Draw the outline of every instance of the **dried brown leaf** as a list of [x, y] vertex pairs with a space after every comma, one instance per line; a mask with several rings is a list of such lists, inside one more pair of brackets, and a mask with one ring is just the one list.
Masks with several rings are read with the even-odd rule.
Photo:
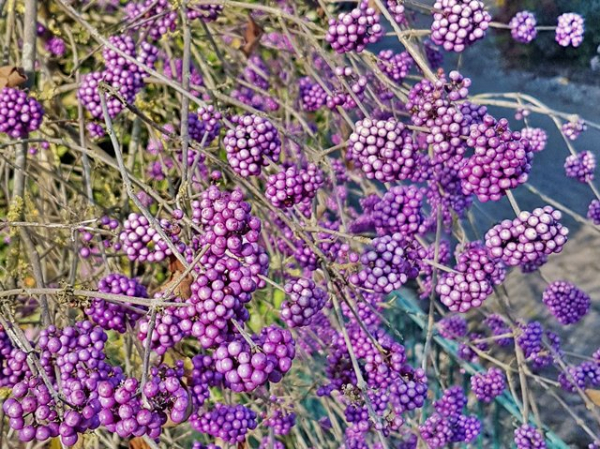
[[9, 65], [7, 66], [0, 67], [0, 88], [9, 87], [16, 87], [24, 83], [27, 79], [25, 73], [22, 68], [17, 67], [15, 66]]
[[146, 443], [144, 439], [140, 437], [136, 437], [132, 439], [131, 439], [129, 443], [129, 449], [150, 449], [150, 446]]
[[600, 406], [600, 390], [588, 389], [586, 389], [585, 392], [596, 406]]
[[264, 30], [257, 24], [253, 18], [249, 14], [248, 20], [244, 34], [245, 44], [241, 47], [241, 51], [248, 57], [250, 56], [260, 41], [261, 36], [264, 34]]

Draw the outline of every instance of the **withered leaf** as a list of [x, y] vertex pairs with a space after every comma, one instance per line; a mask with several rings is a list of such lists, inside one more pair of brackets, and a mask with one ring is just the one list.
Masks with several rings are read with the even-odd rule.
[[244, 440], [244, 442], [239, 442], [237, 446], [237, 449], [245, 449], [247, 448], [247, 444]]
[[0, 89], [6, 87], [16, 87], [22, 84], [27, 80], [27, 76], [22, 68], [10, 65], [6, 66], [0, 67]]
[[193, 277], [189, 273], [180, 281], [181, 276], [185, 273], [185, 269], [183, 265], [176, 257], [171, 255], [169, 259], [169, 270], [171, 273], [169, 280], [162, 286], [161, 291], [165, 292], [171, 290], [172, 287], [179, 282], [179, 284], [174, 287], [173, 294], [183, 299], [189, 299], [191, 296], [191, 285], [193, 282]]
[[250, 14], [248, 20], [244, 34], [245, 43], [241, 48], [242, 52], [248, 57], [250, 56], [258, 44], [262, 35], [264, 34], [264, 31], [255, 21]]
[[585, 392], [596, 406], [600, 406], [600, 390], [588, 389], [586, 389]]
[[135, 437], [130, 440], [129, 445], [129, 449], [150, 449], [150, 446], [146, 443], [144, 439], [140, 437]]

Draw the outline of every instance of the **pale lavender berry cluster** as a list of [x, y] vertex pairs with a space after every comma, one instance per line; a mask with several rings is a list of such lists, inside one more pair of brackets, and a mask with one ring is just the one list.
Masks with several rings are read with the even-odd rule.
[[374, 203], [371, 214], [372, 220], [378, 235], [383, 235], [397, 233], [410, 237], [419, 231], [419, 227], [423, 220], [422, 211], [422, 203], [424, 195], [424, 190], [414, 185], [401, 185], [390, 188], [383, 196]]
[[301, 327], [311, 324], [312, 319], [325, 305], [328, 299], [327, 293], [315, 284], [312, 280], [304, 278], [299, 279], [286, 283], [284, 288], [287, 298], [281, 305], [281, 317], [289, 327]]
[[535, 39], [537, 35], [537, 31], [536, 27], [537, 23], [535, 16], [532, 12], [526, 11], [520, 11], [510, 21], [509, 25], [512, 37], [518, 42], [525, 43], [529, 43]]
[[565, 137], [573, 141], [577, 139], [581, 134], [583, 132], [587, 130], [587, 126], [584, 120], [580, 119], [576, 119], [578, 120], [573, 120], [566, 122], [561, 126], [561, 130]]
[[436, 289], [442, 303], [448, 307], [451, 311], [464, 313], [473, 308], [480, 307], [485, 300], [493, 293], [493, 287], [500, 284], [505, 278], [505, 270], [502, 263], [492, 257], [488, 249], [479, 242], [472, 242], [457, 257], [457, 262], [453, 272], [445, 273], [441, 276]]
[[415, 62], [408, 52], [395, 53], [392, 49], [379, 51], [378, 56], [377, 66], [387, 77], [400, 84], [408, 74]]
[[223, 140], [227, 154], [228, 161], [234, 171], [243, 177], [259, 175], [263, 166], [267, 166], [269, 161], [278, 162], [281, 149], [281, 143], [277, 131], [271, 122], [261, 117], [249, 114], [242, 116], [234, 116], [231, 120], [236, 127], [228, 130]]
[[314, 81], [309, 77], [302, 77], [299, 81], [299, 99], [301, 108], [308, 112], [312, 112], [316, 111], [326, 104], [327, 98], [327, 94], [321, 85]]
[[[296, 423], [296, 413], [277, 407], [275, 411], [268, 416], [265, 416], [262, 423], [267, 427], [273, 429], [275, 435], [288, 435]], [[277, 397], [274, 396], [270, 398], [273, 401], [277, 401]]]
[[564, 47], [572, 46], [576, 47], [580, 46], [583, 41], [584, 31], [584, 19], [579, 14], [571, 13], [566, 13], [559, 16], [556, 31], [555, 39], [558, 44]]
[[566, 158], [564, 166], [566, 176], [582, 183], [586, 183], [592, 181], [594, 178], [594, 173], [596, 166], [596, 159], [594, 154], [589, 151], [584, 151], [580, 153], [570, 155]]
[[514, 435], [514, 441], [517, 449], [546, 449], [546, 444], [543, 437], [536, 428], [529, 424], [525, 423], [515, 430]]
[[177, 23], [177, 9], [172, 7], [168, 0], [145, 0], [139, 3], [131, 2], [127, 3], [125, 9], [128, 20], [133, 23], [140, 22], [134, 29], [144, 29], [152, 40], [158, 40], [164, 35], [175, 30]]
[[[147, 262], [161, 262], [168, 256], [172, 254], [172, 252], [168, 245], [151, 225], [145, 216], [135, 213], [131, 213], [123, 223], [123, 229], [119, 235], [119, 239], [122, 243], [122, 247], [129, 259], [133, 261]], [[165, 228], [169, 225], [167, 221], [161, 221], [160, 225]]]
[[0, 92], [0, 133], [4, 133], [12, 138], [17, 139], [25, 138], [29, 133], [37, 130], [41, 125], [43, 118], [44, 112], [43, 108], [39, 102], [33, 98], [28, 97], [26, 93], [17, 89], [9, 87], [4, 87]]
[[365, 49], [367, 45], [377, 42], [383, 35], [383, 28], [380, 23], [380, 17], [376, 10], [368, 5], [368, 0], [361, 0], [358, 7], [347, 13], [340, 13], [337, 19], [329, 19], [329, 27], [325, 39], [337, 53], [345, 53], [353, 51], [361, 52]]
[[318, 190], [324, 183], [324, 176], [321, 170], [314, 164], [310, 163], [304, 168], [298, 168], [295, 166], [291, 166], [284, 170], [269, 176], [267, 179], [265, 194], [267, 198], [275, 207], [285, 209], [303, 203], [310, 205], [311, 200], [316, 196]]
[[248, 408], [240, 404], [232, 405], [228, 405], [220, 403], [216, 403], [213, 409], [192, 418], [191, 423], [192, 427], [199, 432], [218, 438], [228, 443], [240, 443], [246, 441], [246, 434], [257, 427], [257, 416], [255, 412]]
[[349, 92], [344, 84], [337, 78], [337, 85], [331, 89], [331, 93], [326, 96], [326, 106], [330, 109], [336, 111], [339, 106], [345, 110], [350, 110], [357, 107], [357, 101], [362, 99], [368, 83], [367, 77], [362, 75], [357, 75], [351, 67], [347, 66], [339, 66], [334, 69], [334, 75], [339, 78], [344, 78], [345, 84], [350, 87], [351, 92]]
[[590, 202], [590, 203], [588, 207], [587, 217], [596, 225], [600, 225], [600, 200], [595, 199]]
[[409, 93], [405, 108], [411, 115], [411, 121], [417, 126], [422, 126], [431, 129], [426, 135], [426, 143], [432, 146], [434, 154], [433, 164], [440, 164], [451, 160], [455, 163], [461, 160], [465, 150], [463, 136], [468, 133], [468, 125], [472, 122], [471, 113], [479, 109], [475, 108], [471, 111], [466, 102], [461, 106], [456, 104], [456, 102], [467, 98], [471, 80], [462, 76], [458, 71], [452, 71], [446, 76], [442, 73], [434, 82], [424, 79], [414, 85]]
[[588, 313], [591, 304], [591, 300], [589, 296], [570, 282], [562, 281], [556, 281], [549, 284], [543, 293], [543, 302], [560, 323], [564, 325], [573, 324], [578, 322]]
[[295, 343], [289, 331], [281, 329], [275, 325], [263, 328], [260, 335], [255, 337], [256, 350], [243, 339], [237, 339], [218, 347], [213, 354], [216, 372], [223, 374], [225, 386], [235, 392], [250, 392], [269, 382], [276, 383], [280, 382], [284, 374], [290, 370], [295, 354]]
[[217, 111], [213, 105], [208, 105], [210, 106], [200, 108], [196, 114], [189, 114], [189, 134], [192, 139], [207, 146], [218, 137], [221, 129], [222, 114], [218, 111]]
[[414, 172], [418, 170], [416, 153], [417, 149], [408, 130], [403, 123], [393, 118], [386, 120], [374, 120], [366, 118], [355, 123], [354, 129], [348, 140], [348, 158], [358, 164], [368, 179], [376, 179], [383, 182], [388, 182], [409, 179]]
[[477, 398], [477, 399], [486, 403], [490, 403], [495, 398], [503, 393], [506, 388], [506, 379], [504, 373], [499, 369], [495, 367], [491, 367], [485, 372], [477, 374], [471, 377], [470, 381], [471, 383], [471, 389]]
[[356, 285], [375, 292], [388, 294], [404, 285], [410, 279], [415, 278], [418, 274], [418, 269], [412, 255], [408, 249], [405, 236], [399, 233], [376, 238], [372, 240], [371, 248], [367, 248], [360, 258], [362, 269], [357, 273], [350, 274], [350, 282]]
[[561, 252], [568, 237], [569, 230], [559, 222], [562, 217], [561, 212], [549, 206], [537, 208], [531, 212], [523, 211], [514, 220], [504, 220], [489, 230], [485, 236], [485, 243], [494, 258], [499, 258], [509, 266], [517, 266], [538, 261], [551, 254]]
[[404, 0], [386, 0], [387, 7], [389, 11], [393, 16], [395, 22], [399, 24], [407, 24], [405, 12]]
[[529, 148], [535, 153], [542, 152], [545, 148], [548, 140], [547, 133], [543, 129], [539, 128], [530, 128], [529, 127], [521, 129], [521, 137], [529, 141]]
[[[142, 315], [138, 312], [143, 311], [128, 303], [111, 302], [101, 298], [93, 298], [90, 305], [85, 311], [90, 320], [107, 330], [115, 330], [121, 333], [125, 333], [128, 327], [133, 328]], [[123, 295], [140, 298], [147, 298], [148, 296], [146, 288], [136, 280], [121, 274], [113, 273], [101, 279], [98, 283], [98, 292]]]
[[447, 51], [462, 52], [470, 45], [479, 40], [484, 38], [487, 30], [491, 21], [491, 16], [485, 9], [485, 5], [480, 0], [437, 0], [433, 7], [433, 22], [431, 28], [431, 38], [434, 43], [442, 46]]
[[[167, 308], [162, 312], [157, 313], [156, 317], [154, 330], [151, 335], [150, 348], [159, 355], [163, 355], [171, 348], [181, 341], [186, 336], [180, 324], [180, 319], [176, 316], [174, 308]], [[137, 336], [144, 346], [150, 330], [150, 317], [146, 317], [140, 320], [139, 329]], [[159, 292], [154, 295], [155, 299], [164, 300]]]
[[486, 115], [480, 124], [471, 126], [467, 144], [474, 149], [474, 154], [468, 159], [459, 172], [465, 194], [473, 193], [483, 202], [500, 200], [507, 190], [513, 189], [527, 181], [531, 166], [533, 154], [528, 141], [522, 138], [521, 134], [510, 130], [508, 120], [502, 119], [498, 121], [490, 115]]

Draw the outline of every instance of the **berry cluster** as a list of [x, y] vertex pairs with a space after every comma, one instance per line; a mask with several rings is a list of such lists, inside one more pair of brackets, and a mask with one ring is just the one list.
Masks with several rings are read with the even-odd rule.
[[286, 284], [284, 288], [289, 299], [283, 302], [281, 306], [281, 317], [289, 327], [300, 327], [309, 325], [316, 314], [324, 307], [328, 297], [327, 293], [322, 289], [316, 286], [314, 282], [310, 279], [300, 278]]
[[[121, 333], [125, 333], [128, 327], [133, 328], [138, 320], [141, 318], [140, 309], [135, 307], [128, 303], [115, 303], [99, 298], [93, 298], [91, 304], [85, 311], [91, 320], [106, 330], [115, 330]], [[141, 298], [148, 298], [146, 287], [136, 281], [118, 273], [113, 273], [100, 280], [98, 284], [98, 292], [123, 295]]]
[[387, 235], [395, 233], [399, 233], [406, 237], [410, 237], [419, 231], [419, 227], [423, 220], [422, 211], [423, 189], [417, 187], [413, 185], [401, 186], [403, 185], [390, 188], [380, 199], [376, 200], [370, 211], [371, 217], [376, 230], [379, 235]]
[[495, 367], [491, 367], [484, 373], [479, 373], [471, 377], [471, 388], [478, 400], [489, 403], [495, 398], [504, 392], [506, 388], [506, 379], [504, 373], [499, 369]]
[[596, 199], [595, 199], [590, 202], [590, 203], [588, 207], [587, 217], [596, 225], [600, 225], [600, 200]]
[[493, 287], [500, 284], [504, 280], [505, 274], [504, 266], [492, 257], [488, 249], [479, 242], [473, 242], [461, 253], [457, 257], [457, 262], [453, 272], [442, 274], [436, 289], [442, 303], [448, 307], [451, 311], [464, 313], [473, 308], [480, 307], [485, 299], [493, 293]]
[[348, 145], [349, 149], [348, 158], [358, 164], [368, 179], [376, 179], [383, 182], [391, 182], [410, 178], [419, 168], [417, 164], [416, 149], [410, 133], [404, 124], [395, 119], [391, 118], [387, 120], [380, 120], [364, 119], [356, 122], [353, 133], [349, 136]]
[[591, 299], [586, 293], [579, 289], [572, 283], [564, 281], [556, 281], [549, 284], [543, 293], [543, 302], [560, 323], [564, 325], [573, 324], [578, 322], [588, 313], [591, 303]]
[[509, 25], [512, 37], [518, 42], [525, 43], [529, 43], [535, 39], [537, 35], [537, 30], [536, 28], [537, 22], [534, 14], [528, 11], [520, 11], [510, 21]]
[[437, 0], [433, 7], [433, 22], [431, 28], [431, 38], [434, 43], [442, 46], [447, 51], [461, 52], [478, 40], [484, 38], [487, 30], [491, 21], [491, 16], [485, 9], [484, 3], [478, 0]]
[[196, 114], [189, 114], [189, 134], [192, 139], [207, 146], [219, 136], [221, 125], [222, 114], [215, 109], [211, 104], [209, 106], [200, 108]]
[[236, 392], [249, 392], [268, 382], [278, 383], [286, 372], [290, 370], [295, 353], [295, 344], [290, 332], [273, 325], [262, 329], [260, 336], [256, 337], [255, 347], [243, 340], [238, 339], [222, 345], [216, 349], [213, 355], [216, 371], [222, 374], [224, 378], [225, 386]]
[[466, 194], [473, 193], [483, 202], [500, 200], [507, 190], [513, 189], [527, 181], [530, 170], [533, 153], [529, 146], [528, 140], [522, 138], [520, 133], [511, 131], [506, 119], [497, 120], [487, 114], [480, 124], [471, 126], [467, 144], [474, 149], [474, 154], [469, 158], [461, 169], [459, 175], [462, 181], [463, 190]]
[[443, 337], [452, 340], [457, 340], [461, 338], [466, 336], [467, 332], [467, 323], [464, 317], [460, 315], [454, 315], [441, 319], [437, 326], [439, 334]]
[[569, 138], [571, 140], [576, 140], [581, 134], [583, 131], [587, 130], [587, 126], [582, 119], [577, 118], [576, 120], [572, 120], [563, 124], [561, 127], [561, 130], [565, 137]]
[[317, 191], [324, 183], [324, 176], [320, 169], [315, 165], [311, 163], [306, 166], [306, 168], [299, 169], [295, 166], [291, 166], [286, 169], [268, 177], [265, 192], [267, 199], [276, 207], [284, 209], [303, 203], [309, 206], [311, 201], [316, 195]]
[[390, 12], [393, 16], [395, 22], [399, 24], [406, 24], [405, 8], [403, 0], [386, 0], [387, 7]]
[[270, 161], [277, 162], [281, 151], [281, 143], [277, 131], [271, 122], [261, 117], [253, 115], [233, 116], [231, 120], [236, 126], [228, 130], [223, 140], [229, 163], [234, 171], [243, 177], [259, 175], [263, 166], [267, 166]]
[[309, 77], [302, 77], [299, 81], [299, 101], [302, 109], [308, 112], [312, 112], [316, 111], [326, 104], [327, 98], [327, 94], [321, 85], [314, 81]]
[[26, 93], [17, 89], [9, 87], [4, 87], [0, 92], [0, 132], [5, 134], [14, 139], [26, 138], [30, 132], [36, 131], [41, 125], [43, 119], [44, 111], [41, 105], [34, 98], [28, 97]]
[[383, 50], [378, 53], [378, 60], [377, 65], [380, 70], [393, 81], [400, 83], [406, 78], [414, 63], [414, 61], [408, 52], [394, 53], [394, 50]]
[[368, 44], [376, 43], [383, 34], [383, 28], [380, 23], [380, 18], [375, 9], [369, 6], [367, 0], [361, 0], [358, 6], [348, 13], [340, 13], [337, 19], [329, 19], [329, 27], [325, 39], [337, 53], [345, 53], [353, 51], [362, 52]]
[[558, 44], [564, 47], [572, 46], [576, 47], [580, 46], [583, 41], [584, 29], [584, 19], [580, 15], [573, 13], [566, 13], [559, 16], [556, 31], [555, 39]]
[[499, 258], [509, 266], [516, 266], [538, 261], [551, 254], [560, 252], [567, 240], [569, 230], [558, 221], [562, 218], [561, 212], [553, 209], [550, 205], [542, 208], [536, 208], [531, 212], [523, 211], [514, 220], [504, 220], [489, 230], [485, 236], [485, 243], [494, 258]]
[[535, 153], [540, 152], [545, 149], [548, 138], [546, 133], [543, 129], [539, 128], [523, 128], [521, 131], [521, 136], [529, 142], [529, 148]]
[[[132, 212], [123, 223], [123, 229], [119, 235], [119, 239], [122, 243], [122, 247], [129, 259], [134, 261], [162, 262], [167, 256], [172, 254], [171, 250], [156, 230], [150, 224], [146, 217]], [[168, 222], [162, 220], [160, 224], [163, 229], [168, 227]]]
[[388, 294], [404, 285], [408, 280], [417, 277], [418, 269], [411, 253], [408, 250], [405, 237], [399, 233], [376, 238], [372, 241], [371, 248], [366, 250], [359, 258], [363, 268], [357, 273], [353, 273], [350, 277], [350, 282], [366, 289]]
[[586, 183], [592, 181], [594, 178], [594, 173], [596, 166], [596, 159], [593, 153], [589, 151], [584, 151], [580, 153], [569, 155], [566, 159], [564, 165], [566, 176], [578, 180], [579, 182]]
[[225, 404], [217, 403], [213, 409], [191, 419], [191, 423], [193, 428], [199, 432], [204, 433], [223, 440], [228, 443], [240, 443], [246, 441], [246, 434], [257, 427], [257, 416], [255, 412], [248, 408], [240, 404], [230, 406]]
[[129, 2], [125, 8], [128, 20], [134, 23], [140, 23], [134, 29], [143, 29], [152, 40], [158, 40], [164, 35], [175, 30], [177, 25], [177, 10], [171, 6], [168, 0], [145, 0], [139, 3]]
[[545, 449], [547, 447], [542, 435], [540, 434], [536, 428], [528, 424], [524, 424], [515, 430], [514, 435], [514, 441], [517, 449]]

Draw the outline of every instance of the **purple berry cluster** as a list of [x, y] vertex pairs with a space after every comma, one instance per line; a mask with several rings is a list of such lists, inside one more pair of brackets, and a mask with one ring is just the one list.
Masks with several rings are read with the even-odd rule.
[[[107, 330], [115, 330], [121, 333], [126, 333], [128, 326], [134, 328], [136, 323], [141, 317], [140, 310], [127, 303], [115, 303], [99, 298], [93, 298], [90, 305], [85, 311], [90, 320]], [[136, 281], [118, 273], [113, 273], [100, 280], [97, 287], [99, 292], [123, 295], [141, 298], [148, 298], [146, 287]]]
[[337, 53], [345, 53], [355, 51], [359, 53], [363, 51], [367, 45], [377, 42], [383, 34], [383, 28], [380, 23], [380, 18], [375, 9], [368, 6], [368, 0], [361, 0], [358, 7], [347, 13], [340, 13], [337, 19], [329, 19], [329, 27], [325, 39]]
[[[146, 217], [132, 212], [123, 223], [123, 229], [119, 236], [123, 249], [130, 260], [136, 260], [142, 262], [146, 261], [151, 262], [161, 262], [168, 256], [172, 254], [171, 250], [156, 230], [150, 224]], [[166, 223], [161, 223], [161, 226]]]
[[485, 9], [484, 3], [478, 0], [437, 0], [433, 7], [433, 22], [431, 28], [431, 39], [435, 44], [440, 45], [447, 51], [461, 52], [478, 40], [484, 38], [487, 30], [491, 21], [491, 16]]
[[561, 130], [565, 137], [566, 137], [570, 140], [576, 140], [581, 134], [583, 132], [587, 130], [587, 126], [582, 119], [577, 118], [577, 119], [566, 122], [561, 126]]
[[514, 435], [514, 441], [517, 449], [546, 449], [546, 444], [543, 437], [536, 428], [528, 424], [524, 424], [515, 430]]
[[486, 403], [490, 403], [495, 398], [504, 392], [506, 388], [506, 379], [504, 373], [499, 369], [495, 367], [491, 367], [486, 372], [477, 374], [471, 377], [471, 388], [477, 399]]
[[440, 277], [436, 290], [440, 297], [440, 301], [452, 311], [464, 313], [473, 308], [480, 307], [485, 300], [493, 293], [493, 287], [500, 284], [504, 280], [505, 272], [503, 264], [492, 257], [488, 249], [478, 241], [470, 244], [464, 251], [457, 256], [457, 262], [453, 272], [445, 273]]
[[519, 132], [511, 132], [507, 119], [502, 119], [498, 121], [489, 115], [485, 115], [481, 124], [471, 126], [470, 132], [467, 144], [474, 149], [474, 154], [469, 158], [461, 169], [459, 174], [462, 181], [463, 190], [466, 194], [473, 193], [483, 202], [500, 200], [507, 190], [513, 189], [527, 181], [530, 170], [533, 153], [527, 140], [522, 138]]
[[213, 105], [208, 105], [210, 106], [200, 108], [196, 114], [189, 114], [189, 134], [192, 139], [207, 146], [218, 137], [221, 129], [222, 114], [215, 109]]
[[[296, 423], [296, 413], [278, 407], [269, 416], [265, 416], [262, 424], [268, 428], [273, 428], [274, 434], [283, 436], [288, 435]], [[276, 401], [277, 397], [272, 397], [271, 399]]]
[[517, 266], [537, 261], [553, 253], [559, 253], [567, 241], [569, 230], [560, 223], [562, 216], [560, 211], [553, 209], [550, 205], [542, 208], [536, 208], [531, 212], [523, 211], [514, 220], [504, 220], [489, 230], [485, 236], [485, 244], [494, 258], [499, 258], [509, 266]]
[[408, 74], [414, 64], [414, 61], [408, 52], [394, 53], [394, 50], [383, 50], [378, 53], [378, 59], [377, 66], [386, 76], [397, 83], [401, 83]]
[[590, 203], [588, 207], [587, 217], [596, 225], [600, 225], [600, 200], [596, 199], [595, 199], [590, 202]]
[[491, 314], [485, 319], [484, 323], [491, 329], [494, 340], [496, 344], [503, 347], [511, 345], [514, 342], [510, 335], [512, 333], [510, 328], [504, 319], [499, 315], [495, 314]]
[[281, 149], [281, 143], [277, 131], [271, 122], [261, 117], [253, 115], [233, 116], [231, 120], [236, 127], [228, 130], [223, 141], [225, 146], [228, 161], [233, 170], [243, 177], [259, 175], [263, 166], [267, 166], [269, 161], [278, 162]]
[[403, 0], [386, 0], [386, 4], [389, 11], [392, 15], [396, 23], [401, 24], [407, 24], [404, 4]]
[[325, 305], [328, 299], [327, 293], [322, 289], [316, 286], [314, 282], [310, 279], [300, 278], [286, 284], [284, 288], [288, 298], [281, 304], [281, 317], [289, 327], [300, 327], [309, 325], [314, 317]]
[[217, 348], [213, 355], [216, 371], [224, 376], [225, 386], [235, 392], [250, 392], [267, 382], [278, 383], [290, 369], [295, 355], [295, 343], [289, 331], [281, 329], [274, 325], [272, 325], [263, 329], [252, 347], [246, 340], [238, 339], [224, 344]]
[[316, 111], [325, 105], [327, 100], [327, 94], [321, 85], [314, 81], [309, 77], [302, 77], [299, 81], [299, 101], [302, 109], [308, 112], [312, 112]]
[[453, 316], [446, 317], [440, 320], [437, 327], [439, 334], [443, 337], [447, 339], [453, 340], [457, 340], [467, 335], [467, 323], [464, 317], [460, 315], [451, 315]]
[[549, 284], [543, 293], [543, 302], [560, 323], [564, 325], [573, 324], [578, 322], [588, 313], [591, 304], [591, 300], [589, 296], [570, 282], [562, 281], [556, 281]]
[[188, 19], [193, 20], [199, 18], [206, 22], [211, 22], [217, 20], [217, 19], [223, 10], [224, 6], [219, 4], [195, 4], [192, 0], [188, 5], [187, 15]]
[[416, 277], [418, 273], [413, 256], [408, 250], [405, 237], [400, 232], [373, 239], [370, 249], [365, 250], [360, 259], [362, 270], [350, 276], [350, 282], [356, 285], [375, 292], [388, 294], [404, 285], [408, 280]]
[[246, 434], [257, 427], [257, 416], [255, 412], [248, 408], [240, 404], [230, 406], [222, 403], [217, 403], [213, 409], [202, 414], [192, 418], [191, 423], [193, 428], [199, 432], [207, 434], [220, 439], [228, 443], [240, 443], [246, 441]]
[[566, 159], [564, 164], [565, 172], [567, 177], [575, 179], [580, 182], [585, 183], [592, 181], [594, 178], [594, 174], [596, 166], [596, 159], [594, 154], [589, 151], [584, 151], [580, 153], [569, 155]]
[[145, 0], [139, 3], [131, 2], [127, 3], [125, 10], [129, 21], [140, 24], [134, 28], [142, 28], [152, 40], [157, 40], [167, 33], [175, 31], [177, 24], [177, 9], [172, 7], [168, 0]]
[[291, 166], [286, 169], [268, 177], [265, 192], [267, 198], [277, 208], [285, 209], [303, 203], [310, 206], [311, 201], [316, 195], [318, 190], [324, 183], [324, 176], [322, 172], [316, 165], [311, 163], [304, 168], [299, 169], [295, 166]]
[[0, 132], [5, 134], [14, 139], [19, 139], [26, 138], [30, 132], [33, 132], [40, 128], [43, 118], [44, 112], [43, 108], [39, 102], [33, 98], [28, 97], [26, 93], [17, 89], [9, 87], [4, 87], [0, 92]]
[[521, 136], [529, 142], [529, 148], [535, 153], [541, 152], [545, 149], [548, 138], [546, 133], [543, 129], [539, 128], [530, 128], [529, 127], [521, 129]]
[[573, 47], [579, 47], [583, 41], [584, 31], [584, 19], [580, 15], [573, 13], [566, 13], [559, 16], [556, 31], [555, 39], [558, 44], [564, 47], [572, 46]]
[[526, 11], [520, 11], [510, 21], [509, 25], [513, 39], [519, 42], [527, 44], [534, 40], [537, 35], [537, 31], [536, 27], [537, 23], [535, 16], [532, 12]]
[[379, 199], [374, 203], [371, 213], [372, 220], [378, 235], [386, 235], [399, 233], [406, 237], [410, 237], [417, 233], [423, 220], [422, 212], [423, 190], [415, 185], [400, 185], [390, 189]]
[[366, 118], [355, 123], [353, 132], [350, 136], [348, 142], [349, 151], [348, 158], [358, 164], [368, 179], [376, 179], [383, 182], [390, 182], [408, 179], [419, 169], [417, 165], [416, 149], [410, 133], [404, 124], [392, 118], [385, 120], [374, 120]]
[[[351, 110], [358, 107], [357, 101], [364, 99], [364, 93], [368, 84], [368, 77], [356, 74], [352, 67], [346, 66], [339, 66], [334, 69], [333, 74], [336, 78], [334, 80], [334, 86], [330, 89], [332, 94], [328, 94], [326, 98], [326, 107], [336, 112], [339, 106], [345, 110]], [[346, 86], [350, 88], [349, 92]]]

